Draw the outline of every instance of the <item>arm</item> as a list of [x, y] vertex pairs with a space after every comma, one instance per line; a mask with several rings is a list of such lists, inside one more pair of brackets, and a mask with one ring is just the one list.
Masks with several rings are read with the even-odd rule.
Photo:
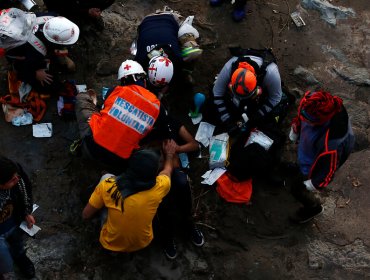
[[176, 152], [176, 143], [172, 140], [165, 140], [163, 144], [164, 159], [164, 163], [163, 170], [158, 174], [161, 175], [165, 175], [169, 177], [171, 177], [172, 169], [173, 171], [174, 160], [174, 156]]
[[232, 63], [237, 60], [237, 57], [234, 57], [228, 61], [224, 66], [221, 71], [218, 75], [212, 91], [213, 95], [214, 103], [218, 111], [220, 119], [224, 123], [230, 120], [230, 116], [227, 110], [224, 99], [227, 92], [226, 93], [229, 81], [230, 82], [232, 72], [231, 74]]
[[181, 138], [185, 143], [184, 145], [178, 146], [176, 148], [176, 153], [184, 153], [196, 151], [199, 149], [199, 145], [197, 141], [194, 138], [188, 131], [185, 127], [186, 126], [181, 126], [179, 131], [179, 135]]
[[100, 210], [94, 207], [89, 203], [87, 203], [82, 213], [82, 218], [85, 219], [89, 219], [98, 211]]
[[268, 97], [264, 103], [265, 104], [261, 104], [260, 108], [259, 113], [263, 116], [271, 111], [281, 100], [282, 96], [281, 79], [278, 67], [275, 63], [271, 63], [271, 64], [267, 66], [266, 72], [266, 76], [264, 77], [263, 84], [263, 90], [267, 90]]

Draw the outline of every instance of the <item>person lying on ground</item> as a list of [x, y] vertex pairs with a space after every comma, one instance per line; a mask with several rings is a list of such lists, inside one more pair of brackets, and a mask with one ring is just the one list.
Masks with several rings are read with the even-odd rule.
[[16, 279], [14, 271], [14, 262], [18, 267], [23, 275], [29, 279], [35, 277], [35, 269], [33, 263], [26, 255], [26, 251], [24, 247], [22, 234], [24, 233], [19, 227], [22, 221], [26, 221], [28, 227], [30, 228], [35, 224], [35, 220], [31, 213], [33, 209], [32, 194], [32, 187], [28, 177], [20, 165], [3, 156], [0, 156], [0, 279]]
[[90, 219], [96, 212], [101, 211], [101, 218], [102, 228], [100, 234], [100, 242], [103, 247], [108, 250], [118, 252], [133, 252], [147, 247], [151, 242], [153, 238], [152, 222], [158, 207], [165, 195], [169, 192], [171, 184], [170, 178], [172, 173], [174, 156], [176, 149], [176, 143], [172, 140], [168, 140], [163, 143], [164, 163], [162, 171], [158, 173], [160, 166], [160, 154], [152, 150], [142, 150], [134, 152], [128, 162], [128, 166], [126, 171], [117, 177], [110, 177], [101, 181], [91, 196], [89, 201], [83, 211], [82, 216], [85, 219]]
[[194, 67], [193, 62], [198, 59], [202, 52], [195, 39], [200, 36], [198, 32], [190, 23], [180, 21], [181, 15], [165, 6], [163, 11], [156, 12], [145, 17], [138, 27], [137, 32], [135, 61], [139, 62], [143, 68], [147, 70], [150, 89], [159, 96], [166, 93], [169, 89], [169, 85], [175, 85], [181, 82], [181, 78], [183, 75], [183, 70], [186, 75], [192, 72]]
[[[131, 155], [133, 151], [139, 149], [139, 142], [144, 138], [157, 126], [161, 126], [164, 114], [160, 102], [156, 96], [146, 89], [146, 75], [141, 65], [134, 61], [130, 60], [126, 60], [121, 65], [118, 72], [118, 79], [121, 85], [111, 88], [107, 93], [104, 103], [103, 109], [99, 111], [94, 100], [93, 96], [85, 92], [79, 93], [76, 98], [76, 116], [79, 127], [80, 136], [82, 140], [82, 150], [85, 156], [89, 158], [94, 159], [107, 165], [108, 170], [118, 172], [122, 172], [126, 164], [127, 160]], [[88, 92], [94, 94], [93, 90]]]
[[297, 114], [292, 123], [291, 131], [289, 136], [292, 141], [298, 141], [297, 163], [299, 167], [295, 175], [291, 191], [294, 197], [303, 205], [291, 219], [295, 222], [304, 223], [319, 215], [323, 210], [320, 200], [315, 197], [314, 192], [324, 191], [327, 186], [332, 180], [335, 173], [342, 164], [346, 161], [354, 146], [354, 136], [348, 114], [343, 104], [342, 99], [327, 92], [323, 91], [316, 91], [312, 92], [308, 91], [301, 99]]
[[[182, 123], [171, 117], [169, 117], [169, 122], [171, 137], [176, 142], [176, 154], [174, 167], [171, 178], [171, 188], [169, 192], [165, 197], [159, 207], [157, 217], [160, 236], [164, 247], [165, 255], [170, 259], [175, 259], [177, 256], [177, 252], [175, 240], [175, 226], [176, 222], [180, 222], [182, 229], [186, 231], [192, 242], [195, 246], [200, 247], [204, 245], [204, 236], [194, 222], [192, 204], [193, 201], [192, 192], [186, 172], [186, 168], [182, 168], [180, 163], [178, 154], [185, 153], [183, 154], [193, 153], [199, 150], [199, 144]], [[167, 135], [168, 131], [163, 131], [162, 136]]]
[[[34, 90], [38, 92], [47, 93], [60, 92], [61, 84], [56, 77], [55, 64], [59, 64], [69, 71], [75, 71], [75, 64], [68, 56], [68, 49], [62, 48], [76, 43], [79, 37], [79, 30], [78, 26], [66, 18], [57, 16], [54, 14], [41, 14], [27, 13], [15, 8], [4, 11], [0, 15], [0, 24], [4, 27], [0, 33], [3, 35], [0, 40], [0, 47], [4, 48], [7, 60], [11, 63], [17, 74], [18, 79], [31, 85]], [[23, 30], [21, 35], [13, 31], [19, 29]]]

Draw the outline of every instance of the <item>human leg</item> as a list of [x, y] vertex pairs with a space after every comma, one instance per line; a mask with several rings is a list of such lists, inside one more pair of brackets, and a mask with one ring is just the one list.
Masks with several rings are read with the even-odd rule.
[[298, 211], [292, 216], [290, 218], [293, 222], [300, 223], [305, 223], [309, 221], [316, 216], [323, 212], [323, 208], [319, 199], [311, 192], [307, 190], [304, 184], [302, 175], [298, 175], [294, 181], [291, 188], [291, 192], [294, 198], [300, 202], [303, 206], [302, 208], [298, 209]]
[[90, 134], [91, 130], [88, 121], [92, 115], [94, 113], [98, 112], [98, 110], [91, 95], [90, 94], [86, 92], [81, 92], [83, 93], [79, 93], [76, 97], [76, 102], [75, 107], [76, 117], [79, 128], [80, 137], [83, 138], [86, 136]]
[[1, 259], [0, 266], [0, 275], [1, 275], [12, 272], [14, 272], [12, 254], [11, 256], [9, 245], [4, 235], [1, 235], [0, 238], [0, 261]]
[[177, 168], [173, 171], [171, 179], [172, 179], [172, 185], [174, 189], [173, 193], [175, 204], [185, 227], [188, 231], [192, 242], [195, 246], [201, 247], [204, 243], [204, 237], [202, 233], [199, 228], [195, 224], [193, 219], [192, 204], [192, 193], [187, 174]]

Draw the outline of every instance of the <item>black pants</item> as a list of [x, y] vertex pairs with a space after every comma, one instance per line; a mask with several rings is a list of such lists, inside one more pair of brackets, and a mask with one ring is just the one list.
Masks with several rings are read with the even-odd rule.
[[192, 195], [189, 183], [186, 174], [178, 168], [175, 168], [171, 176], [171, 188], [169, 192], [160, 205], [158, 209], [158, 215], [157, 215], [161, 239], [164, 243], [173, 238], [174, 234], [174, 230], [175, 222], [180, 221], [181, 225], [186, 229], [184, 230], [189, 230], [193, 224], [192, 217]]
[[306, 208], [312, 208], [317, 206], [321, 204], [320, 200], [315, 197], [313, 193], [307, 190], [306, 187], [303, 182], [305, 180], [303, 175], [300, 173], [294, 176], [291, 188], [291, 192], [293, 196], [297, 200]]

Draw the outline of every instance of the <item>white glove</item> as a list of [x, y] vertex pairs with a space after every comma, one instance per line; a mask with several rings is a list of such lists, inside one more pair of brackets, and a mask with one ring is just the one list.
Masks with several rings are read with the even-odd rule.
[[289, 134], [289, 139], [294, 143], [296, 143], [298, 139], [299, 135], [299, 134], [294, 132], [293, 128], [291, 126]]
[[306, 187], [307, 190], [311, 192], [316, 192], [317, 190], [312, 183], [312, 182], [311, 180], [307, 180], [303, 182]]

